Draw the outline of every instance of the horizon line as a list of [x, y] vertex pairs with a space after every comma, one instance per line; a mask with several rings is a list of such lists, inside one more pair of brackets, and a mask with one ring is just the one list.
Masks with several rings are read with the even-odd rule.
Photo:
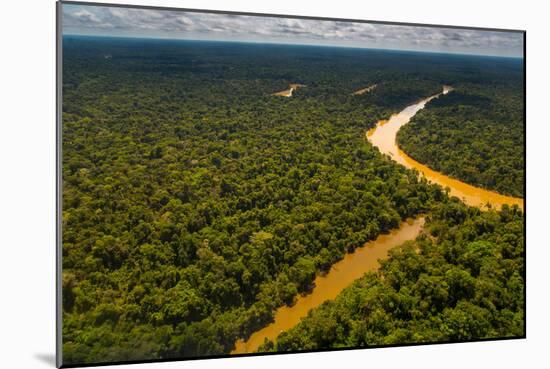
[[367, 50], [405, 52], [413, 53], [434, 54], [465, 56], [494, 58], [515, 59], [524, 60], [524, 55], [517, 56], [513, 56], [486, 54], [482, 54], [455, 52], [435, 51], [406, 49], [384, 48], [379, 48], [355, 46], [345, 46], [329, 44], [311, 44], [284, 42], [259, 41], [243, 40], [204, 39], [173, 38], [169, 37], [142, 36], [118, 35], [99, 35], [89, 34], [67, 33], [63, 33], [61, 37], [69, 36], [107, 38], [132, 39], [160, 40], [173, 41], [190, 41], [213, 42], [241, 43], [250, 44], [266, 44], [273, 45], [296, 46], [318, 47]]

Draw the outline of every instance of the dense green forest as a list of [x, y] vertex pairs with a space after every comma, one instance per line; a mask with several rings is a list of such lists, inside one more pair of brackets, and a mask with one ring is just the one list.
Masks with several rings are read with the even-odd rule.
[[418, 161], [427, 165], [433, 169], [474, 185], [517, 197], [524, 197], [524, 152], [525, 139], [523, 111], [524, 107], [523, 79], [519, 69], [511, 72], [502, 81], [489, 84], [465, 83], [458, 85], [455, 90], [444, 96], [429, 103], [427, 108], [420, 112], [398, 132], [397, 140], [400, 146], [405, 152]]
[[[238, 338], [245, 338], [271, 321], [276, 309], [312, 289], [315, 275], [324, 271], [347, 252], [398, 226], [401, 220], [425, 212], [449, 201], [444, 189], [430, 184], [382, 155], [364, 139], [365, 131], [407, 104], [440, 91], [441, 85], [459, 82], [465, 65], [498, 80], [492, 64], [483, 59], [432, 54], [372, 51], [356, 49], [206, 42], [64, 37], [63, 92], [63, 354], [65, 363], [89, 363], [228, 354]], [[290, 98], [271, 96], [293, 82], [307, 84]], [[352, 96], [350, 92], [376, 82], [378, 87], [368, 95]], [[487, 217], [459, 207], [455, 206], [470, 217]], [[521, 296], [514, 296], [513, 306], [520, 306]]]
[[478, 208], [469, 208], [457, 201], [446, 204], [438, 204], [430, 214], [425, 234], [412, 241], [391, 250], [389, 258], [381, 262], [380, 271], [367, 274], [345, 290], [333, 301], [328, 301], [313, 311], [296, 327], [279, 335], [275, 343], [267, 341], [259, 351], [287, 351], [350, 347], [446, 341], [462, 341], [475, 339], [523, 336], [525, 331], [524, 322], [524, 251], [523, 216], [519, 208], [504, 206], [501, 211], [480, 212]]

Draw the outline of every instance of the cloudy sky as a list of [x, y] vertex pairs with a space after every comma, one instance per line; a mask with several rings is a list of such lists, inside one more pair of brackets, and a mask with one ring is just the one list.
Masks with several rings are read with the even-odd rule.
[[114, 7], [64, 4], [63, 8], [63, 34], [68, 35], [101, 35], [110, 36], [233, 41], [285, 43], [406, 50], [519, 57], [523, 55], [523, 38], [521, 33], [470, 30], [363, 23], [233, 15]]

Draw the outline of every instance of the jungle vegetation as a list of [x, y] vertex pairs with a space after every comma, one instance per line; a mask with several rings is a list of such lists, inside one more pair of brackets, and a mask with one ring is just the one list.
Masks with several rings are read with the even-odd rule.
[[457, 200], [446, 204], [438, 204], [431, 210], [425, 234], [412, 241], [391, 250], [389, 259], [382, 261], [378, 272], [369, 273], [346, 289], [333, 301], [328, 301], [310, 313], [300, 324], [279, 336], [275, 343], [267, 340], [259, 351], [287, 351], [351, 347], [359, 347], [428, 342], [452, 342], [491, 338], [520, 337], [524, 335], [524, 233], [523, 215], [518, 207], [503, 206], [502, 210], [482, 212], [476, 208], [468, 208]]
[[398, 132], [397, 140], [400, 147], [411, 157], [435, 170], [451, 176], [473, 185], [496, 191], [500, 193], [517, 197], [524, 197], [525, 138], [524, 121], [524, 105], [523, 80], [519, 71], [508, 75], [501, 81], [490, 84], [466, 83], [458, 85], [455, 90], [429, 103], [427, 108], [420, 112]]
[[[206, 356], [230, 353], [237, 339], [244, 338], [270, 322], [276, 309], [312, 289], [315, 275], [325, 271], [345, 254], [397, 226], [405, 218], [433, 211], [465, 214], [462, 220], [489, 218], [493, 233], [513, 233], [508, 221], [494, 221], [495, 213], [480, 214], [449, 201], [446, 190], [431, 184], [382, 155], [364, 139], [365, 131], [407, 104], [440, 91], [442, 83], [453, 84], [461, 79], [464, 64], [488, 78], [500, 78], [490, 63], [470, 57], [297, 46], [84, 37], [65, 37], [63, 75], [63, 357], [66, 364]], [[522, 277], [518, 248], [503, 256], [506, 266]], [[517, 288], [502, 303], [516, 315], [522, 296]], [[295, 82], [306, 84], [290, 98], [270, 95]], [[356, 97], [350, 92], [376, 82], [375, 91]], [[434, 216], [441, 228], [440, 240], [452, 232], [444, 227], [448, 220]], [[507, 211], [515, 224], [521, 221], [516, 209]], [[460, 248], [450, 241], [432, 248]], [[503, 243], [480, 248], [501, 251]], [[369, 275], [367, 284], [386, 284]], [[505, 334], [516, 334], [521, 328], [516, 325]], [[429, 239], [422, 239], [418, 245], [431, 245]], [[470, 305], [479, 303], [469, 296]]]

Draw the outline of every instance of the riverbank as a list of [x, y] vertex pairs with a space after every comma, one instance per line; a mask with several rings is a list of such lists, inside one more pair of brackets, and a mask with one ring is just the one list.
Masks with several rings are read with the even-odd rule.
[[360, 95], [373, 91], [377, 86], [377, 84], [374, 84], [362, 89], [360, 89], [352, 93], [352, 95]]
[[274, 93], [271, 95], [277, 96], [290, 97], [292, 96], [294, 91], [298, 89], [303, 87], [307, 87], [308, 86], [301, 84], [296, 83], [292, 84], [289, 84], [289, 89]]
[[383, 153], [388, 155], [396, 162], [410, 169], [416, 169], [431, 182], [450, 188], [450, 195], [458, 197], [469, 206], [484, 207], [489, 204], [494, 208], [499, 208], [504, 204], [517, 205], [523, 209], [524, 203], [523, 199], [500, 194], [496, 192], [473, 186], [433, 170], [423, 164], [416, 161], [401, 150], [397, 144], [396, 139], [397, 133], [401, 127], [408, 123], [417, 112], [424, 108], [428, 102], [452, 90], [451, 86], [444, 86], [443, 91], [440, 93], [429, 97], [407, 107], [400, 112], [390, 117], [389, 120], [382, 120], [377, 123], [375, 127], [368, 131], [366, 134], [367, 139]]
[[[409, 240], [413, 240], [421, 233], [425, 218], [421, 217], [400, 224], [399, 228], [386, 235], [381, 235], [375, 240], [366, 244], [351, 254], [346, 254], [342, 260], [334, 264], [326, 275], [315, 277], [315, 287], [310, 294], [298, 297], [294, 305], [280, 307], [277, 311], [273, 322], [250, 336], [248, 340], [239, 340], [231, 354], [239, 354], [255, 352], [264, 343], [265, 339], [275, 340], [280, 333], [293, 327], [299, 323], [302, 318], [306, 317], [310, 310], [320, 305], [325, 301], [334, 299], [344, 289], [367, 272], [378, 269], [380, 259], [384, 259], [391, 248], [398, 246]], [[402, 126], [408, 123], [417, 112], [424, 108], [428, 102], [452, 90], [451, 86], [444, 86], [442, 92], [419, 101], [407, 107], [387, 120], [381, 120], [370, 130], [366, 134], [367, 139], [383, 153], [388, 155], [396, 162], [410, 169], [416, 169], [430, 181], [439, 185], [450, 188], [450, 194], [463, 200], [466, 205], [484, 207], [488, 202], [492, 207], [499, 208], [504, 204], [523, 206], [523, 199], [506, 196], [497, 193], [472, 186], [432, 170], [426, 166], [417, 162], [398, 148], [396, 141], [396, 134]]]
[[381, 235], [373, 241], [367, 242], [363, 247], [357, 248], [355, 252], [346, 254], [343, 259], [335, 263], [326, 275], [318, 275], [314, 281], [315, 287], [310, 294], [298, 296], [294, 305], [280, 307], [277, 311], [273, 322], [260, 330], [252, 334], [247, 341], [239, 340], [231, 354], [239, 354], [255, 352], [266, 339], [274, 340], [280, 333], [293, 327], [299, 323], [302, 318], [306, 316], [310, 310], [320, 305], [327, 300], [333, 300], [345, 288], [369, 271], [377, 270], [379, 266], [379, 260], [387, 257], [389, 250], [410, 240], [414, 240], [422, 231], [425, 221], [424, 217], [420, 217], [402, 222], [399, 228], [393, 230], [388, 234]]

